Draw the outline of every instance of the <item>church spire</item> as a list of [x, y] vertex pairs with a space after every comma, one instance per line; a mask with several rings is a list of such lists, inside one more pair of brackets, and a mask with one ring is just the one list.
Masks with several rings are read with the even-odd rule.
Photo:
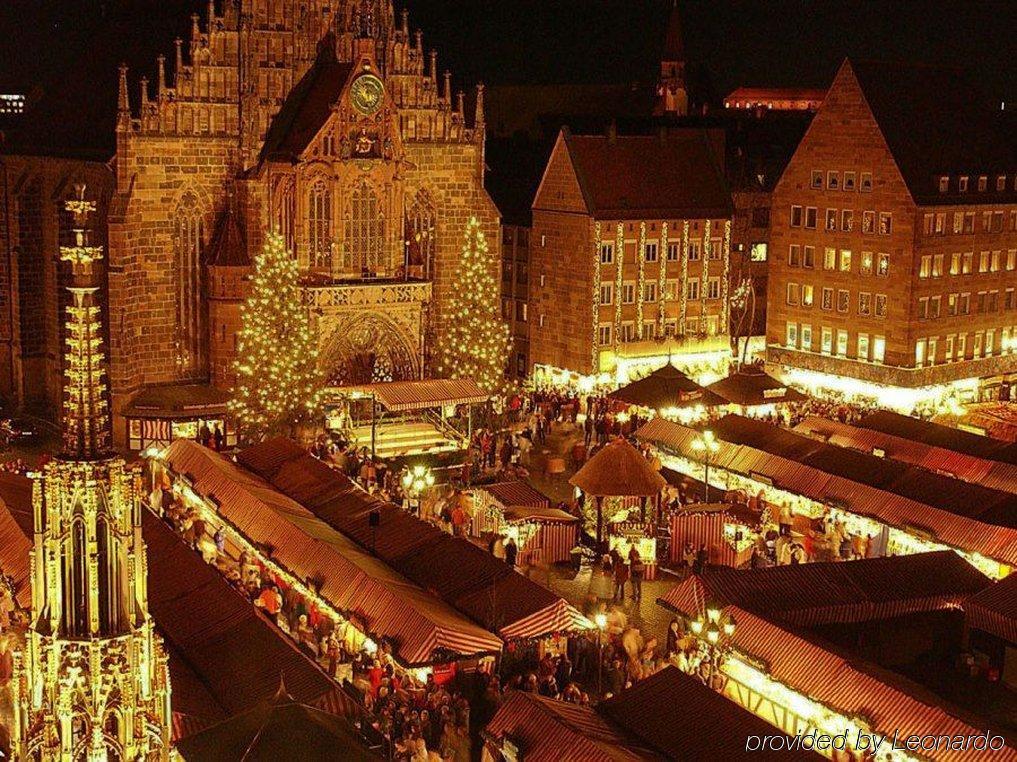
[[77, 198], [67, 201], [64, 207], [74, 216], [73, 245], [60, 247], [60, 260], [70, 262], [72, 276], [69, 288], [73, 301], [67, 309], [66, 337], [66, 392], [63, 405], [63, 422], [64, 456], [71, 459], [90, 460], [107, 454], [110, 445], [107, 419], [101, 331], [101, 308], [94, 302], [99, 287], [94, 284], [93, 264], [102, 258], [102, 247], [91, 244], [88, 217], [96, 208], [95, 202], [85, 200], [85, 185], [76, 185]]
[[685, 56], [678, 2], [673, 0], [665, 34], [660, 66], [660, 73], [657, 89], [657, 95], [654, 111], [654, 116], [685, 116], [688, 112], [688, 98], [685, 74]]

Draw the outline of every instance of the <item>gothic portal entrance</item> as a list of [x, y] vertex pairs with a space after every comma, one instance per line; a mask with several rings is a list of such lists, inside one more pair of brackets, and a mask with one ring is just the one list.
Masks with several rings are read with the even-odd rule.
[[395, 325], [381, 315], [367, 315], [357, 317], [340, 325], [332, 332], [330, 340], [323, 353], [327, 375], [326, 381], [329, 386], [347, 386], [392, 381], [413, 380], [419, 378], [416, 353]]

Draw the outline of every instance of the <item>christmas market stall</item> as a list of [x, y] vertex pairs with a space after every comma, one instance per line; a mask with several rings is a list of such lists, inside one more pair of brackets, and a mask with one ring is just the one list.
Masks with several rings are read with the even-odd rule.
[[715, 503], [695, 503], [682, 506], [671, 515], [670, 526], [671, 541], [670, 548], [670, 559], [672, 563], [680, 562], [690, 551], [693, 555], [701, 548], [706, 550], [707, 563], [738, 568], [746, 564], [749, 560], [753, 546], [759, 544], [763, 529], [760, 515], [743, 504]]
[[473, 534], [478, 537], [499, 536], [513, 539], [519, 550], [518, 565], [567, 562], [579, 538], [580, 519], [559, 508], [552, 507], [548, 498], [525, 481], [511, 481], [478, 486], [473, 489]]
[[[653, 468], [649, 461], [624, 439], [618, 438], [601, 448], [569, 481], [580, 491], [586, 516], [593, 519], [598, 547], [602, 547], [605, 516], [612, 524], [636, 521], [645, 526], [648, 519], [654, 526], [660, 523], [660, 492], [667, 484], [663, 476]], [[643, 548], [649, 554], [641, 557], [645, 564], [656, 563], [656, 537], [649, 544], [643, 543]]]
[[755, 417], [761, 417], [775, 414], [782, 408], [790, 403], [802, 402], [808, 398], [805, 394], [768, 375], [760, 365], [746, 365], [730, 375], [711, 384], [705, 388], [726, 400], [732, 412]]
[[608, 397], [627, 406], [642, 409], [650, 416], [658, 415], [687, 422], [704, 418], [707, 408], [725, 404], [725, 400], [714, 392], [698, 384], [672, 364], [668, 363], [645, 376], [610, 393]]

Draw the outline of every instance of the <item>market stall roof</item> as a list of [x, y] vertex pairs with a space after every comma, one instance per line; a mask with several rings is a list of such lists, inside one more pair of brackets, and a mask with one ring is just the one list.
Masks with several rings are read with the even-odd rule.
[[283, 682], [274, 696], [243, 712], [178, 742], [175, 748], [187, 762], [216, 762], [227, 759], [243, 761], [292, 759], [315, 760], [339, 758], [353, 762], [364, 762], [383, 759], [380, 755], [368, 750], [348, 720], [296, 700], [287, 691]]
[[330, 391], [343, 396], [373, 396], [387, 411], [406, 411], [485, 402], [490, 398], [472, 379], [433, 379], [429, 380], [387, 382], [347, 387], [334, 387]]
[[802, 401], [807, 399], [807, 395], [787, 385], [783, 382], [767, 374], [760, 366], [748, 365], [728, 376], [709, 385], [705, 388], [715, 393], [728, 402], [746, 407], [762, 405]]
[[15, 600], [20, 607], [27, 608], [31, 606], [31, 572], [29, 554], [33, 547], [33, 533], [31, 528], [34, 521], [32, 501], [32, 480], [19, 474], [9, 473], [0, 473], [0, 504], [5, 510], [0, 510], [0, 570], [13, 579]]
[[[736, 619], [733, 648], [765, 666], [770, 677], [848, 717], [862, 717], [872, 731], [887, 737], [915, 735], [928, 737], [985, 734], [988, 724], [943, 701], [926, 689], [896, 674], [859, 659], [844, 656], [836, 652], [832, 646], [814, 637], [807, 638], [736, 606], [727, 606], [725, 612]], [[978, 760], [984, 758], [984, 753], [970, 747], [962, 751], [943, 749], [927, 752], [929, 758], [935, 760]], [[1017, 753], [1005, 746], [999, 759], [1017, 760]]]
[[877, 411], [866, 416], [855, 423], [859, 427], [875, 430], [957, 452], [991, 460], [1017, 465], [1017, 445], [948, 426], [899, 414], [891, 411]]
[[520, 521], [527, 521], [568, 523], [579, 522], [579, 518], [561, 509], [547, 506], [510, 506], [505, 509], [504, 514], [505, 520], [510, 523]]
[[578, 472], [568, 480], [587, 494], [595, 497], [608, 496], [655, 496], [668, 484], [662, 475], [654, 470], [649, 461], [625, 439], [619, 437], [610, 442], [589, 459]]
[[642, 378], [632, 382], [610, 393], [608, 397], [628, 404], [651, 409], [656, 411], [700, 405], [711, 406], [726, 404], [725, 400], [715, 393], [698, 384], [672, 364], [668, 363]]
[[[851, 478], [828, 472], [823, 468], [835, 466], [836, 461], [826, 457], [825, 462], [807, 465], [800, 462], [801, 453], [777, 455], [752, 446], [733, 444], [719, 439], [720, 448], [713, 461], [715, 466], [770, 484], [780, 489], [820, 503], [835, 505], [858, 515], [869, 517], [905, 531], [919, 530], [948, 545], [984, 556], [1012, 566], [1017, 565], [1017, 529], [995, 526], [957, 512], [977, 510], [978, 506], [952, 506], [942, 509], [861, 481], [868, 476], [864, 470], [854, 469]], [[691, 459], [700, 457], [691, 443], [700, 436], [699, 430], [657, 417], [648, 422], [635, 433], [637, 438]], [[797, 437], [808, 451], [815, 444], [803, 437]], [[881, 459], [873, 458], [876, 466], [885, 464]], [[760, 437], [760, 444], [765, 444], [767, 437]]]
[[720, 693], [708, 687], [699, 679], [684, 673], [674, 666], [669, 666], [649, 677], [638, 681], [629, 688], [599, 704], [596, 712], [621, 727], [666, 758], [674, 760], [730, 760], [743, 759], [820, 760], [818, 752], [794, 749], [778, 751], [746, 751], [746, 739], [751, 736], [772, 736], [780, 732], [775, 727]]
[[[341, 473], [323, 463], [289, 440], [276, 438], [243, 451], [237, 457], [241, 465], [268, 482], [360, 547], [371, 550], [374, 556], [491, 632], [522, 638], [535, 638], [560, 632], [593, 629], [593, 624], [560, 596], [520, 574], [468, 540], [452, 536], [392, 504], [370, 495]], [[377, 516], [378, 524], [372, 527], [371, 514]], [[545, 625], [553, 626], [561, 629], [545, 629]]]
[[230, 396], [228, 392], [206, 384], [164, 384], [143, 388], [130, 402], [124, 410], [124, 416], [141, 418], [156, 417], [190, 418], [205, 415], [221, 415], [225, 413]]
[[593, 708], [559, 701], [525, 691], [512, 691], [484, 729], [484, 735], [494, 740], [508, 738], [518, 746], [521, 758], [531, 762], [559, 762], [563, 760], [590, 762], [629, 762], [664, 759], [660, 755], [642, 745], [634, 736], [600, 716]]
[[809, 416], [793, 429], [797, 432], [815, 438], [820, 438], [831, 444], [873, 454], [877, 450], [882, 451], [881, 457], [910, 464], [948, 476], [954, 477], [989, 488], [1017, 494], [1017, 465], [1001, 462], [964, 453], [869, 428], [864, 428], [816, 416]]
[[513, 480], [515, 481], [500, 482], [489, 484], [475, 485], [474, 489], [483, 490], [499, 503], [504, 506], [550, 506], [550, 498], [527, 482], [522, 480]]
[[755, 569], [719, 569], [691, 576], [668, 591], [659, 601], [662, 605], [690, 616], [701, 613], [705, 603], [732, 604], [774, 621], [799, 626], [879, 620], [921, 612], [958, 609], [966, 597], [990, 587], [992, 582], [951, 550], [911, 555], [840, 562], [820, 562]]
[[397, 660], [410, 667], [444, 661], [456, 656], [468, 656], [498, 652], [503, 644], [500, 639], [462, 616], [432, 593], [420, 588], [381, 561], [371, 555], [264, 480], [203, 446], [188, 440], [176, 440], [163, 456], [174, 473], [186, 476], [195, 492], [216, 504], [218, 513], [252, 543], [272, 545], [272, 558], [300, 580], [321, 580], [320, 594], [338, 610], [349, 615], [357, 625], [374, 636], [392, 640]]
[[963, 605], [967, 621], [971, 626], [997, 636], [1017, 647], [1017, 572], [1010, 575], [967, 599]]

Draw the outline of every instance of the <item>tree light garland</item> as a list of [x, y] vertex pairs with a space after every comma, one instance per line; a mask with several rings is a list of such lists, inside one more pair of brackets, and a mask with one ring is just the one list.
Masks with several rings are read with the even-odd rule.
[[510, 344], [509, 330], [498, 311], [500, 288], [490, 270], [490, 260], [486, 238], [476, 217], [470, 217], [465, 233], [456, 287], [453, 291], [440, 336], [438, 351], [438, 372], [447, 377], [473, 379], [484, 391], [493, 393], [503, 386]]
[[291, 257], [281, 236], [270, 232], [262, 250], [255, 258], [250, 294], [241, 309], [241, 329], [237, 335], [236, 386], [229, 408], [244, 436], [249, 439], [260, 439], [272, 433], [292, 433], [296, 426], [313, 418], [321, 408], [324, 379], [318, 365], [318, 346], [308, 310], [302, 303], [297, 260]]

